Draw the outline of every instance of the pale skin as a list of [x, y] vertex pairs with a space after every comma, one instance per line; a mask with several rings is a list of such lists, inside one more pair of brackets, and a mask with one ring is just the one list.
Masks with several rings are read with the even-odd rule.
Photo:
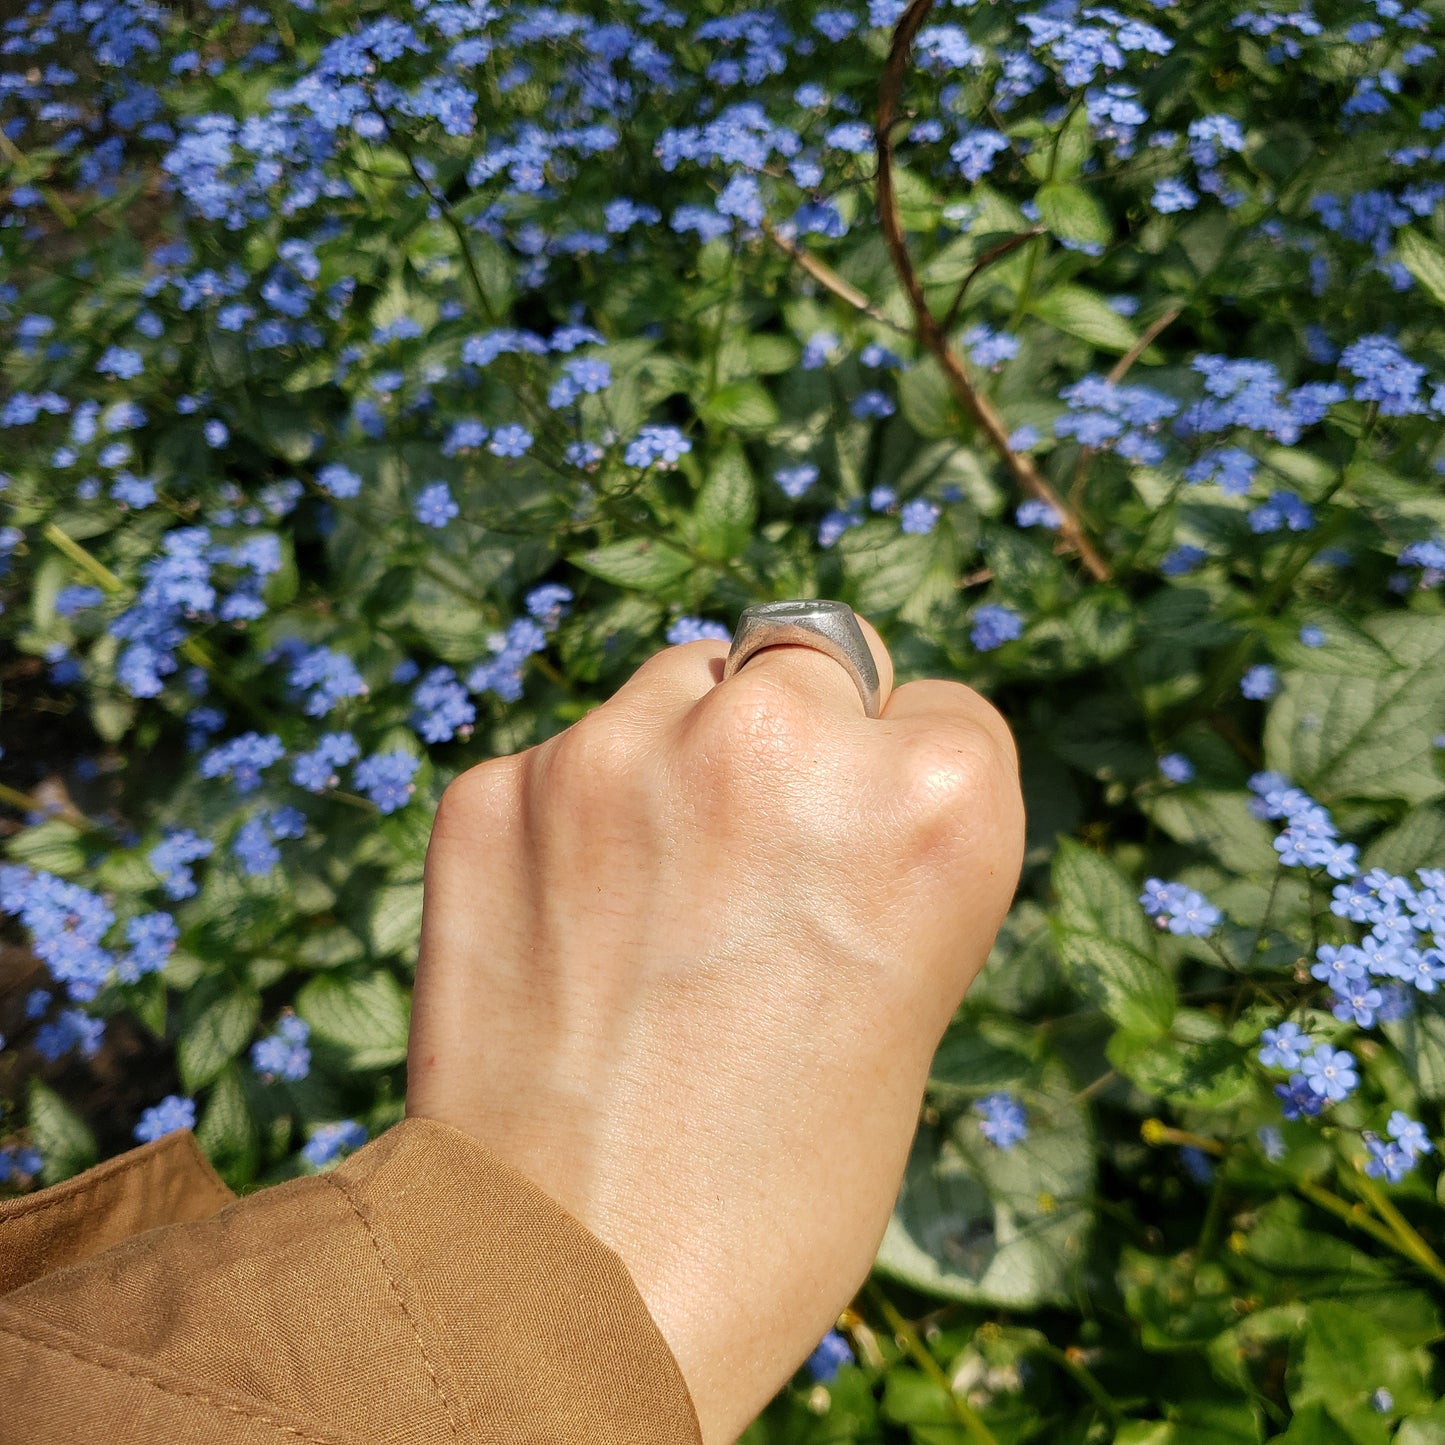
[[1017, 883], [1023, 848], [1023, 815], [1013, 738], [998, 712], [964, 684], [924, 679], [892, 689], [893, 665], [876, 630], [859, 619], [882, 678], [882, 716], [868, 720], [851, 676], [834, 660], [803, 646], [767, 648], [722, 682], [727, 643], [699, 640], [652, 656], [610, 700], [543, 745], [474, 766], [448, 788], [437, 814], [426, 861], [424, 914], [410, 1038], [407, 1110], [471, 1134], [551, 1195], [621, 1257], [683, 1372], [707, 1445], [729, 1445], [791, 1377], [866, 1279], [898, 1191], [935, 1047], [988, 953]]

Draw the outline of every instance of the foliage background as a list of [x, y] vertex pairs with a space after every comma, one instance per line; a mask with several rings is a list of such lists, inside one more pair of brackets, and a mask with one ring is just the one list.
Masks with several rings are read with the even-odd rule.
[[3, 26], [4, 613], [0, 1025], [0, 1189], [48, 1184], [163, 1128], [189, 1123], [227, 1180], [243, 1189], [321, 1166], [398, 1119], [422, 860], [432, 810], [447, 780], [479, 758], [529, 746], [580, 717], [663, 643], [729, 629], [751, 600], [838, 596], [877, 623], [906, 677], [962, 677], [995, 698], [1018, 731], [1030, 818], [1027, 871], [995, 956], [940, 1050], [901, 1200], [870, 1286], [748, 1441], [1441, 1442], [1439, 1132], [1445, 1084], [1443, 704], [1445, 334], [1443, 7], [1381, 0], [1248, 10], [1237, 4], [740, 6], [403, 4], [35, 4]]

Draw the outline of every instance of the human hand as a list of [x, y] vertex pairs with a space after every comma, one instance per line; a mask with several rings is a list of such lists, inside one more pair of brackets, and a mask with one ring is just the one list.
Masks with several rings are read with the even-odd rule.
[[892, 689], [892, 663], [875, 629], [859, 619], [880, 670], [882, 716], [867, 720], [851, 675], [834, 660], [801, 645], [768, 648], [722, 682], [727, 643], [699, 640], [651, 657], [610, 700], [543, 745], [472, 767], [446, 790], [431, 833], [409, 1055], [408, 1110], [471, 1134], [552, 1196], [620, 1255], [683, 1372], [708, 1445], [733, 1441], [805, 1359], [867, 1277], [898, 1191], [934, 1050], [1001, 925], [1022, 865], [1023, 815], [1012, 736], [997, 711], [963, 684], [926, 679]]

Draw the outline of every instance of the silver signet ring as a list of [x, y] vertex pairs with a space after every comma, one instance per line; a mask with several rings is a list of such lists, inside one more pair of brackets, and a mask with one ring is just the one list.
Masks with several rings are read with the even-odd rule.
[[723, 680], [728, 679], [761, 649], [784, 644], [805, 646], [826, 654], [842, 665], [851, 674], [863, 702], [866, 718], [877, 718], [880, 714], [880, 682], [874, 658], [859, 626], [852, 608], [843, 602], [827, 600], [793, 600], [756, 604], [741, 613], [724, 667]]

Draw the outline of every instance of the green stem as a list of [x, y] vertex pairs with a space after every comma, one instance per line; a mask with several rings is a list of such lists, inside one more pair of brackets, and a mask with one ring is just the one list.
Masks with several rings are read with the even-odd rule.
[[1096, 1407], [1111, 1423], [1116, 1424], [1121, 1420], [1122, 1413], [1106, 1389], [1090, 1371], [1071, 1357], [1069, 1353], [1046, 1341], [1030, 1344], [1031, 1352], [1041, 1354], [1062, 1369], [1089, 1397]]
[[1324, 1209], [1352, 1227], [1358, 1228], [1403, 1257], [1423, 1268], [1441, 1283], [1445, 1283], [1445, 1267], [1427, 1246], [1423, 1248], [1429, 1261], [1412, 1251], [1401, 1237], [1365, 1210], [1362, 1204], [1353, 1204], [1306, 1180], [1289, 1180], [1291, 1187], [1306, 1199]]
[[[0, 801], [27, 813], [44, 811], [43, 805], [29, 794], [4, 784], [0, 784]], [[60, 812], [53, 815], [75, 826], [88, 828], [96, 826], [71, 804], [67, 804]]]
[[437, 191], [423, 175], [413, 155], [396, 129], [388, 127], [388, 137], [405, 161], [414, 178], [425, 194], [437, 207], [440, 214], [455, 238], [466, 270], [480, 309], [488, 324], [493, 326], [497, 325], [497, 315], [484, 287], [464, 229], [443, 194]]
[[53, 522], [47, 522], [42, 529], [42, 536], [63, 553], [106, 591], [112, 595], [125, 591], [125, 584], [90, 552], [66, 533], [59, 525]]
[[[35, 185], [48, 208], [67, 229], [74, 230], [78, 224], [78, 217], [60, 198], [50, 186]], [[0, 129], [0, 152], [18, 169], [24, 171], [28, 169], [29, 161], [4, 131]]]
[[1368, 1201], [1394, 1234], [1403, 1252], [1440, 1283], [1445, 1284], [1445, 1265], [1379, 1186], [1356, 1168], [1348, 1176], [1351, 1186]]
[[897, 1341], [911, 1358], [945, 1393], [959, 1421], [975, 1445], [999, 1445], [997, 1438], [969, 1403], [957, 1394], [945, 1373], [912, 1326], [888, 1299], [879, 1286], [870, 1280], [866, 1288], [870, 1298], [882, 1313]]
[[1251, 968], [1263, 942], [1275, 905], [1281, 880], [1283, 876], [1283, 867], [1276, 870], [1266, 904], [1257, 932], [1246, 959], [1246, 966]]

